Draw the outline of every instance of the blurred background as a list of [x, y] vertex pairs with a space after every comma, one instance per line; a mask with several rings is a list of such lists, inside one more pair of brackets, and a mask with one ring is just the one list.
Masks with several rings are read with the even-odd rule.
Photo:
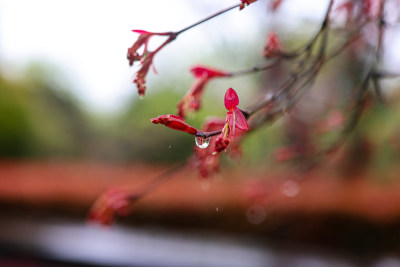
[[[329, 1], [286, 0], [275, 14], [268, 11], [269, 0], [259, 1], [239, 12], [234, 10], [185, 33], [155, 56], [154, 64], [159, 74], [149, 73], [146, 96], [140, 100], [132, 81], [135, 68], [129, 68], [125, 53], [138, 36], [130, 30], [137, 29], [159, 32], [176, 31], [237, 2], [229, 0], [173, 1], [146, 0], [100, 1], [0, 0], [0, 266], [380, 266], [400, 266], [400, 172], [399, 79], [384, 81], [385, 104], [370, 102], [356, 130], [347, 138], [344, 148], [312, 172], [302, 170], [311, 153], [329, 146], [339, 134], [339, 130], [348, 116], [346, 103], [363, 72], [362, 62], [369, 56], [356, 51], [349, 51], [326, 68], [312, 91], [287, 115], [275, 122], [255, 131], [242, 142], [243, 155], [239, 162], [224, 156], [220, 173], [210, 179], [200, 179], [196, 172], [186, 169], [175, 172], [173, 179], [138, 202], [129, 216], [119, 218], [115, 226], [107, 229], [86, 223], [86, 215], [96, 198], [110, 186], [143, 187], [151, 179], [182, 162], [192, 154], [194, 142], [192, 136], [151, 124], [150, 118], [176, 112], [176, 104], [191, 86], [193, 79], [188, 69], [197, 63], [233, 71], [250, 68], [261, 62], [267, 33], [275, 30], [290, 49], [305, 43], [318, 30]], [[213, 80], [207, 87], [203, 107], [199, 113], [188, 118], [189, 123], [198, 128], [207, 116], [226, 116], [222, 100], [227, 88], [232, 87], [239, 93], [242, 108], [252, 104], [265, 87], [274, 87], [285, 69], [276, 72]], [[397, 49], [400, 45], [399, 30], [396, 25], [385, 34], [383, 66], [398, 73], [400, 57]]]

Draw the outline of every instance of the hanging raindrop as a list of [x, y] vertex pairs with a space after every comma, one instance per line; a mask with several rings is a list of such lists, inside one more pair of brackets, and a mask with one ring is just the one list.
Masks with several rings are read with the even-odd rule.
[[196, 137], [195, 138], [195, 142], [198, 147], [203, 149], [208, 147], [210, 142], [210, 138]]

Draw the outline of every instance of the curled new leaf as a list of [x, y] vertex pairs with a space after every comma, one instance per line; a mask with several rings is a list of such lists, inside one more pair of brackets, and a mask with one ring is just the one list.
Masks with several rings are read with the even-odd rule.
[[172, 114], [167, 114], [169, 115], [162, 115], [156, 118], [151, 118], [151, 122], [155, 124], [162, 124], [172, 129], [185, 132], [191, 134], [191, 135], [195, 135], [198, 131], [197, 129], [189, 125], [180, 117]]

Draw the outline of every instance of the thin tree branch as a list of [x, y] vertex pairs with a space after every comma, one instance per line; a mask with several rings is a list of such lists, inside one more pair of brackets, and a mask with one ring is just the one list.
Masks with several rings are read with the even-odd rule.
[[203, 19], [189, 26], [182, 29], [181, 30], [174, 33], [177, 36], [182, 33], [205, 22], [220, 15], [224, 13], [240, 6], [242, 4], [236, 4], [236, 5], [226, 8], [218, 12]]

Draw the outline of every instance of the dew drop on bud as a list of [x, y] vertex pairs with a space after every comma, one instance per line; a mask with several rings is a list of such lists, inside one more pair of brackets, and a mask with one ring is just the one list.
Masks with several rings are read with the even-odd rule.
[[208, 147], [210, 142], [210, 138], [196, 137], [195, 138], [195, 142], [198, 147], [203, 149]]

